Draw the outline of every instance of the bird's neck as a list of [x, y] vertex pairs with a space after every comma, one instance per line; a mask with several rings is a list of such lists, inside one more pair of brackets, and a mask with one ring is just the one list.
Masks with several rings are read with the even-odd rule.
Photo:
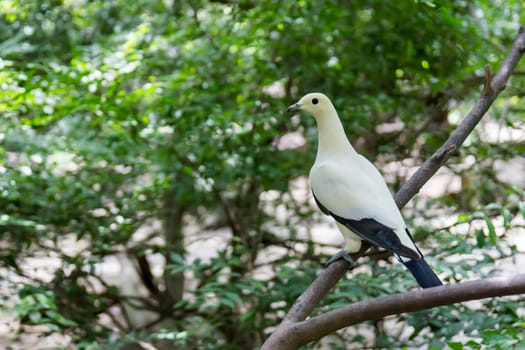
[[334, 110], [333, 113], [328, 114], [320, 118], [316, 118], [318, 129], [318, 146], [316, 162], [339, 155], [357, 154], [347, 138], [342, 124], [336, 112]]

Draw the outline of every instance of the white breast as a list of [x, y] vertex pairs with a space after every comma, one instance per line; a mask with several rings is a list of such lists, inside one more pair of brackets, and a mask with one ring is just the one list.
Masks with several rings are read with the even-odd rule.
[[371, 218], [395, 230], [404, 232], [406, 226], [402, 217], [383, 178], [377, 169], [366, 159], [359, 154], [335, 156], [326, 159], [318, 159], [310, 171], [310, 182], [313, 192], [322, 205], [335, 214], [348, 219], [359, 220], [365, 218]]

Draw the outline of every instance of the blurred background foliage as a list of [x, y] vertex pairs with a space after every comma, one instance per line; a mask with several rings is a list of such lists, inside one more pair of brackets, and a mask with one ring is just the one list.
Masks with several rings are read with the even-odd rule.
[[[305, 177], [315, 155], [316, 129], [312, 118], [287, 115], [284, 110], [304, 93], [315, 90], [331, 96], [356, 147], [380, 167], [394, 191], [402, 185], [411, 171], [436, 149], [466, 113], [481, 90], [484, 64], [497, 71], [525, 15], [525, 4], [519, 0], [433, 1], [369, 1], [137, 0], [0, 0], [0, 249], [2, 307], [6, 323], [0, 340], [7, 346], [52, 346], [82, 349], [135, 349], [154, 346], [160, 349], [254, 349], [259, 347], [298, 295], [308, 286], [338, 245], [318, 238], [334, 229], [312, 204]], [[525, 140], [524, 131], [525, 65], [521, 63], [511, 81], [482, 124], [428, 187], [405, 208], [404, 215], [436, 271], [446, 283], [519, 272], [519, 260], [523, 265]], [[503, 348], [525, 344], [523, 296], [463, 304], [394, 317], [344, 330], [306, 348], [342, 349], [347, 348]], [[372, 250], [324, 302], [321, 310], [417, 287], [411, 277], [392, 259]]]

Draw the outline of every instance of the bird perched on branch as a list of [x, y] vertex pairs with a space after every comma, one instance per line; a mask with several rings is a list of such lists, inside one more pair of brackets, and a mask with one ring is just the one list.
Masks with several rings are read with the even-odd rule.
[[333, 217], [345, 240], [345, 247], [327, 261], [327, 265], [341, 258], [352, 264], [353, 260], [349, 254], [359, 252], [363, 240], [394, 253], [397, 257], [411, 272], [422, 288], [438, 286], [443, 284], [424, 259], [422, 253], [415, 244], [407, 228], [403, 218], [382, 176], [375, 166], [363, 156], [357, 153], [348, 140], [336, 110], [328, 97], [320, 93], [308, 93], [296, 103], [288, 107], [288, 111], [305, 111], [315, 118], [318, 128], [318, 147], [316, 159], [310, 171], [310, 183], [314, 198], [322, 212]]

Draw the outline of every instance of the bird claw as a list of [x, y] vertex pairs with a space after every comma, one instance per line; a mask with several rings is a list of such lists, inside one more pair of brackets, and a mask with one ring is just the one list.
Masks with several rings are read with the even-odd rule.
[[327, 267], [334, 262], [340, 259], [342, 259], [349, 263], [351, 265], [355, 264], [354, 263], [354, 261], [352, 258], [349, 253], [348, 253], [343, 249], [342, 249], [332, 256], [329, 259], [325, 264], [326, 268]]

